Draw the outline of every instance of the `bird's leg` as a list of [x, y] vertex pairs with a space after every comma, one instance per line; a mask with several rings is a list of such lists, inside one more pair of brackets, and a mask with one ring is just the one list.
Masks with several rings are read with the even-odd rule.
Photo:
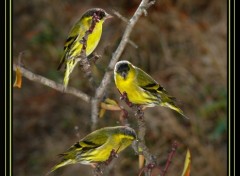
[[126, 110], [123, 108], [121, 108], [122, 113], [123, 113], [122, 117], [125, 119], [127, 119], [128, 118], [128, 114], [127, 110]]
[[121, 109], [120, 122], [124, 125], [126, 125], [128, 122], [128, 114], [127, 110], [125, 110], [122, 106]]
[[136, 109], [135, 117], [136, 115], [139, 119], [143, 119], [144, 117], [144, 112], [142, 106], [138, 105], [136, 105], [137, 111]]
[[110, 154], [108, 159], [106, 161], [102, 162], [100, 162], [95, 166], [94, 171], [94, 176], [99, 176], [103, 175], [103, 169], [104, 165], [109, 165], [114, 158], [118, 158], [118, 154], [117, 153], [120, 147], [119, 145], [119, 148], [115, 151], [113, 148]]
[[102, 163], [97, 164], [94, 168], [93, 173], [94, 171], [94, 176], [99, 176], [103, 175], [103, 167]]
[[133, 103], [129, 101], [128, 97], [126, 92], [124, 91], [122, 95], [120, 91], [119, 91], [121, 95], [120, 98], [120, 100], [122, 100], [126, 102], [126, 103], [129, 107], [133, 107]]
[[105, 161], [104, 162], [100, 162], [95, 166], [94, 164], [94, 171], [93, 169], [94, 175], [95, 176], [99, 176], [103, 175], [103, 171], [105, 166], [109, 165], [112, 160], [117, 157], [118, 157], [118, 156], [114, 149], [113, 149], [110, 154], [109, 158]]
[[136, 114], [135, 112], [136, 117], [137, 115], [141, 120], [144, 116], [143, 108], [139, 105], [136, 105], [129, 101], [127, 94], [125, 91], [121, 94], [121, 92], [119, 91], [121, 95], [120, 98], [120, 100], [126, 101], [124, 102], [131, 108], [132, 108], [136, 107], [137, 109]]

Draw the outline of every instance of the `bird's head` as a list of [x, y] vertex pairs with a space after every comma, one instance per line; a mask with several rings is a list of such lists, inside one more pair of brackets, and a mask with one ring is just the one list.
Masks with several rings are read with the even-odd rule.
[[131, 63], [125, 60], [124, 60], [117, 62], [114, 69], [115, 74], [117, 74], [121, 76], [124, 80], [126, 79], [128, 75], [132, 65]]
[[104, 10], [100, 8], [93, 8], [91, 9], [90, 9], [86, 12], [84, 13], [83, 17], [94, 17], [92, 16], [97, 15], [98, 19], [101, 20], [105, 21], [105, 20], [113, 17]]
[[137, 138], [137, 135], [134, 129], [127, 126], [123, 126], [122, 128], [121, 126], [121, 130], [120, 128], [122, 135], [123, 133], [126, 137], [131, 138], [134, 140], [138, 139]]

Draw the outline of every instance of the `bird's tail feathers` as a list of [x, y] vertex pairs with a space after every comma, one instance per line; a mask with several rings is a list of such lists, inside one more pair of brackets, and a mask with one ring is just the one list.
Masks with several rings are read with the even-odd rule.
[[60, 70], [65, 61], [65, 56], [66, 58], [65, 53], [62, 57], [60, 62], [57, 68], [57, 70]]
[[64, 77], [63, 83], [65, 88], [67, 87], [69, 81], [70, 75], [78, 62], [74, 59], [71, 59], [71, 61], [70, 59], [66, 65], [66, 67]]
[[66, 69], [64, 76], [63, 85], [64, 83], [64, 88], [66, 89], [68, 85], [69, 79], [69, 75], [70, 75], [67, 71]]
[[60, 70], [64, 62], [63, 58], [57, 68], [57, 70]]
[[182, 110], [173, 103], [175, 102], [165, 102], [167, 103], [162, 103], [162, 105], [171, 109], [174, 110], [180, 114], [184, 117], [188, 119], [190, 119], [186, 116], [185, 116]]
[[65, 166], [66, 165], [73, 164], [73, 160], [72, 159], [69, 159], [65, 160], [54, 166], [46, 175], [47, 176], [48, 175], [59, 168]]

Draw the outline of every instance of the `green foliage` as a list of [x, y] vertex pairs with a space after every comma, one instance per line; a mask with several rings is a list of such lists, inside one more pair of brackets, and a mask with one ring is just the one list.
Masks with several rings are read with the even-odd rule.
[[222, 138], [224, 133], [225, 134], [226, 134], [227, 128], [226, 120], [226, 116], [221, 116], [218, 120], [216, 125], [214, 129], [213, 130], [213, 131], [210, 136], [210, 139], [214, 140], [218, 140]]
[[53, 23], [50, 21], [46, 20], [42, 22], [41, 26], [43, 26], [44, 27], [39, 27], [39, 29], [36, 29], [35, 34], [31, 39], [30, 42], [30, 44], [35, 45], [40, 45], [44, 46], [46, 44], [54, 43], [54, 42], [57, 38], [58, 35], [59, 37], [59, 32], [55, 27]]

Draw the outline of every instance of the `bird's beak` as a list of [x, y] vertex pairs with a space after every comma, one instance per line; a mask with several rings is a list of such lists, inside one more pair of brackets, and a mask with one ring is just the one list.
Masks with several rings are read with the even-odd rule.
[[122, 72], [121, 74], [124, 79], [126, 79], [127, 73], [126, 72]]
[[105, 21], [107, 19], [113, 18], [113, 16], [109, 14], [108, 13], [105, 17]]

